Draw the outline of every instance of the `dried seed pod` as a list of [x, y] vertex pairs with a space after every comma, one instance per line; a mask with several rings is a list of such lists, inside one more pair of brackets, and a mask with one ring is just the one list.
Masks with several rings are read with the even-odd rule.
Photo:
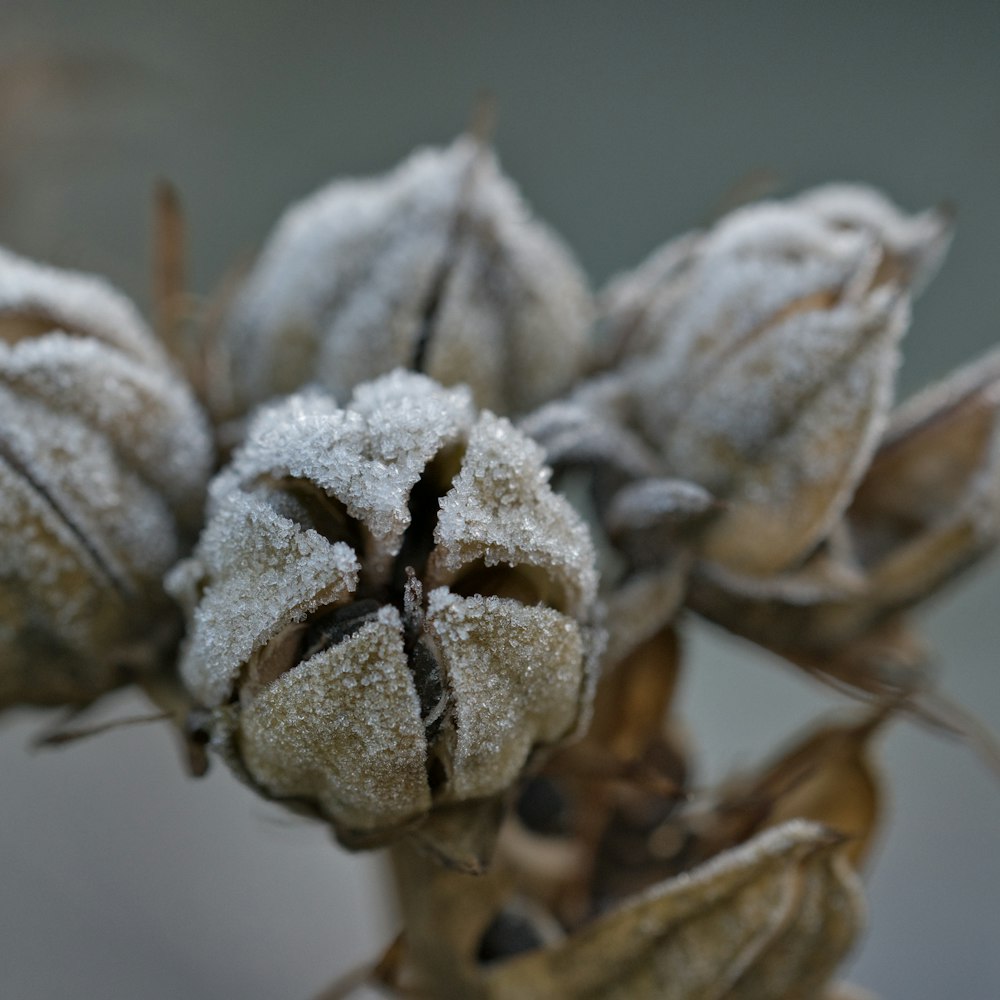
[[459, 840], [480, 822], [486, 834], [499, 820], [491, 804], [510, 787], [536, 749], [563, 741], [586, 720], [592, 695], [595, 637], [589, 624], [597, 584], [589, 535], [566, 502], [551, 491], [539, 448], [489, 412], [476, 415], [467, 389], [445, 390], [425, 377], [399, 371], [359, 387], [346, 410], [320, 394], [296, 396], [255, 419], [246, 444], [212, 485], [210, 517], [194, 557], [176, 569], [169, 584], [191, 609], [191, 630], [181, 672], [192, 694], [213, 714], [213, 740], [243, 776], [270, 798], [300, 800], [333, 823], [339, 839], [351, 846], [379, 845], [421, 822], [425, 837], [449, 860], [473, 866]]
[[182, 555], [197, 528], [212, 449], [205, 421], [188, 389], [174, 372], [138, 314], [122, 296], [98, 279], [45, 267], [0, 249], [0, 567], [0, 707], [16, 703], [84, 703], [157, 663], [158, 653], [176, 637], [178, 622], [160, 583], [164, 571]]
[[[947, 585], [956, 575], [991, 552], [1000, 540], [1000, 353], [977, 361], [912, 398], [897, 410], [827, 551], [819, 551], [791, 581], [779, 576], [768, 589], [757, 592], [735, 589], [733, 580], [701, 570], [688, 597], [697, 611], [800, 664], [875, 694], [898, 698], [918, 690], [926, 683], [921, 670], [926, 654], [902, 625], [901, 614]], [[811, 577], [811, 588], [801, 585], [805, 575]]]
[[848, 223], [829, 206], [838, 200], [816, 196], [785, 203], [762, 203], [731, 213], [706, 234], [670, 244], [633, 275], [619, 280], [605, 295], [605, 321], [624, 356], [618, 374], [634, 397], [633, 423], [661, 453], [664, 473], [693, 480], [727, 503], [727, 510], [710, 525], [703, 540], [704, 556], [732, 573], [764, 578], [792, 567], [823, 539], [845, 508], [872, 455], [889, 411], [899, 340], [906, 327], [912, 279], [927, 274], [947, 243], [948, 221], [942, 214], [922, 216], [920, 225], [899, 215], [880, 217], [859, 194], [858, 223]]
[[865, 913], [859, 881], [843, 854], [843, 839], [818, 824], [795, 820], [768, 831], [677, 878], [664, 880], [561, 938], [546, 939], [544, 922], [532, 919], [527, 950], [510, 957], [481, 961], [481, 946], [497, 927], [497, 917], [512, 912], [531, 916], [499, 872], [472, 892], [468, 880], [447, 871], [429, 876], [414, 857], [397, 856], [407, 922], [406, 964], [418, 990], [435, 995], [457, 995], [494, 1000], [559, 997], [568, 1000], [649, 997], [684, 1000], [694, 997], [721, 997], [754, 1000], [820, 996], [861, 929]]
[[286, 211], [234, 302], [221, 337], [222, 369], [229, 380], [230, 398], [219, 403], [226, 415], [238, 414], [278, 394], [317, 382], [344, 400], [356, 385], [399, 366], [426, 373], [442, 383], [470, 385], [477, 404], [501, 413], [524, 411], [566, 390], [582, 369], [592, 306], [584, 278], [562, 243], [530, 214], [513, 185], [501, 173], [493, 153], [480, 142], [464, 136], [447, 148], [420, 150], [389, 174], [371, 180], [337, 181]]
[[722, 996], [744, 1000], [771, 1000], [780, 996], [815, 996], [828, 981], [854, 941], [864, 917], [859, 883], [842, 855], [842, 839], [817, 824], [794, 821], [764, 833], [679, 878], [668, 880], [632, 898], [555, 945], [538, 948], [483, 970], [484, 995], [493, 999], [562, 997], [578, 1000], [643, 997], [683, 1000], [696, 996]]

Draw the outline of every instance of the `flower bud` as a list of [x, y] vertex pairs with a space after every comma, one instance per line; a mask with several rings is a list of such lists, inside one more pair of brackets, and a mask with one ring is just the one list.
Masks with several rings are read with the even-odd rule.
[[704, 535], [704, 557], [735, 574], [763, 578], [791, 567], [823, 539], [845, 508], [872, 454], [889, 413], [899, 340], [906, 327], [912, 281], [929, 273], [947, 242], [947, 219], [933, 213], [909, 221], [876, 196], [859, 188], [815, 193], [786, 203], [762, 203], [731, 213], [705, 235], [687, 237], [668, 246], [630, 277], [619, 280], [606, 295], [606, 321], [626, 356], [621, 372], [635, 397], [634, 421], [646, 439], [658, 446], [667, 474], [691, 479], [728, 505]]
[[20, 702], [44, 704], [83, 703], [155, 664], [158, 650], [176, 638], [177, 624], [160, 581], [165, 570], [183, 554], [186, 540], [195, 532], [211, 458], [208, 430], [196, 403], [131, 305], [99, 279], [44, 267], [0, 249], [0, 677], [0, 707]]
[[383, 178], [335, 182], [290, 208], [283, 216], [235, 300], [221, 336], [222, 368], [229, 380], [230, 399], [218, 401], [226, 415], [237, 415], [272, 397], [316, 382], [345, 400], [356, 385], [399, 366], [426, 373], [445, 385], [468, 384], [477, 404], [502, 413], [523, 411], [564, 391], [581, 371], [592, 307], [585, 280], [563, 244], [529, 213], [513, 185], [503, 176], [491, 151], [472, 138], [461, 138], [447, 148], [420, 150]]
[[454, 807], [490, 803], [505, 792], [538, 749], [566, 740], [588, 717], [596, 649], [590, 622], [597, 587], [587, 530], [565, 501], [551, 491], [540, 449], [500, 417], [474, 411], [468, 389], [445, 390], [424, 376], [399, 371], [358, 387], [346, 410], [321, 394], [300, 395], [263, 412], [253, 421], [246, 443], [212, 485], [210, 516], [194, 557], [177, 567], [168, 584], [188, 605], [192, 623], [181, 675], [195, 698], [212, 712], [213, 742], [246, 780], [269, 798], [298, 801], [327, 819], [347, 846], [378, 846], [421, 821], [430, 830], [429, 813], [447, 815], [434, 847], [456, 861], [463, 824], [454, 825]]

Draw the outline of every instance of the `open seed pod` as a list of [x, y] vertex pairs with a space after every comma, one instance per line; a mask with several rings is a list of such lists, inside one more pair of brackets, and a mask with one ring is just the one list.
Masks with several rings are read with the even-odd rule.
[[169, 586], [187, 604], [192, 621], [181, 673], [194, 698], [211, 713], [212, 741], [247, 781], [270, 798], [292, 801], [330, 820], [341, 842], [356, 847], [382, 845], [410, 828], [452, 863], [475, 869], [483, 863], [499, 820], [498, 803], [536, 751], [570, 737], [588, 718], [596, 648], [591, 622], [596, 580], [588, 531], [565, 501], [551, 491], [539, 449], [502, 418], [474, 411], [467, 389], [445, 390], [424, 376], [399, 371], [359, 387], [346, 410], [322, 395], [301, 395], [259, 414], [245, 444], [212, 485], [209, 519], [195, 554], [172, 574]]
[[0, 249], [0, 677], [0, 708], [14, 704], [81, 704], [157, 665], [179, 634], [179, 619], [161, 584], [162, 575], [187, 549], [197, 529], [211, 458], [211, 444], [205, 420], [193, 398], [130, 303], [99, 279], [41, 266]]
[[501, 413], [524, 411], [566, 390], [583, 368], [592, 305], [585, 279], [563, 244], [530, 214], [513, 185], [502, 174], [492, 151], [472, 137], [461, 137], [447, 148], [420, 150], [387, 175], [373, 179], [336, 181], [287, 210], [232, 304], [220, 338], [219, 372], [229, 389], [217, 403], [224, 416], [237, 416], [268, 398], [317, 382], [343, 401], [357, 384], [400, 366], [423, 372], [444, 384], [468, 384], [477, 404]]

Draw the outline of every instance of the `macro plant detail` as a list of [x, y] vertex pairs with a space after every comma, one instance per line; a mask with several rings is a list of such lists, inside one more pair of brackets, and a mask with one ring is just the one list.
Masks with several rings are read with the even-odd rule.
[[[1000, 532], [1000, 360], [991, 355], [897, 405], [893, 385], [913, 301], [941, 264], [953, 232], [948, 210], [907, 214], [869, 187], [839, 184], [734, 209], [706, 229], [676, 238], [594, 297], [567, 247], [532, 215], [481, 137], [469, 134], [443, 149], [422, 150], [379, 179], [337, 181], [289, 209], [220, 309], [161, 324], [172, 360], [128, 302], [97, 279], [57, 271], [0, 251], [0, 481], [4, 494], [0, 573], [0, 705], [84, 706], [120, 684], [139, 685], [175, 724], [197, 773], [205, 746], [255, 792], [323, 823], [350, 850], [388, 847], [404, 928], [374, 965], [330, 988], [332, 998], [367, 982], [395, 995], [501, 998], [704, 997], [845, 1000], [863, 995], [835, 979], [864, 924], [862, 873], [881, 818], [884, 780], [874, 759], [878, 735], [900, 714], [968, 739], [988, 757], [997, 753], [974, 719], [933, 685], [912, 619], [922, 603], [994, 549]], [[697, 782], [693, 750], [674, 696], [684, 670], [683, 629], [691, 614], [712, 621], [862, 702], [848, 717], [822, 721], [766, 761], [711, 789]], [[194, 352], [174, 335], [182, 325], [198, 332]], [[163, 200], [167, 240], [179, 218]]]

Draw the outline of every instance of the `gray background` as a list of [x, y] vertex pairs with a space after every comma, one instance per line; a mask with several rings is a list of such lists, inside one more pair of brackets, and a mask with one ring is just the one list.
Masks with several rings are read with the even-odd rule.
[[[260, 241], [281, 209], [334, 174], [382, 171], [420, 143], [446, 141], [461, 129], [479, 90], [492, 90], [499, 103], [498, 151], [536, 209], [572, 243], [595, 284], [636, 263], [660, 241], [708, 218], [733, 186], [758, 170], [775, 174], [788, 192], [827, 179], [861, 179], [883, 186], [907, 208], [952, 198], [959, 207], [958, 238], [943, 272], [918, 304], [900, 383], [904, 393], [990, 347], [1000, 310], [1000, 8], [995, 2], [848, 4], [428, 3], [313, 3], [6, 0], [0, 7], [0, 243], [55, 262], [104, 272], [144, 303], [149, 190], [155, 176], [168, 176], [181, 188], [191, 221], [195, 288], [207, 292], [231, 261]], [[61, 753], [27, 754], [25, 744], [44, 719], [24, 713], [0, 726], [0, 995], [22, 999], [96, 996], [303, 997], [376, 949], [393, 925], [374, 858], [350, 856], [330, 845], [324, 832], [261, 804], [219, 769], [200, 784], [184, 779], [169, 734], [155, 727], [114, 733]], [[893, 810], [871, 876], [871, 929], [853, 962], [852, 977], [889, 998], [990, 1000], [1000, 994], [1000, 785], [968, 750], [903, 723], [884, 741]], [[683, 698], [710, 777], [764, 752], [836, 700], [763, 656], [707, 629], [693, 629]], [[998, 573], [981, 572], [931, 610], [925, 628], [941, 653], [941, 683], [1000, 732]], [[104, 708], [112, 716], [142, 707], [121, 696]]]

